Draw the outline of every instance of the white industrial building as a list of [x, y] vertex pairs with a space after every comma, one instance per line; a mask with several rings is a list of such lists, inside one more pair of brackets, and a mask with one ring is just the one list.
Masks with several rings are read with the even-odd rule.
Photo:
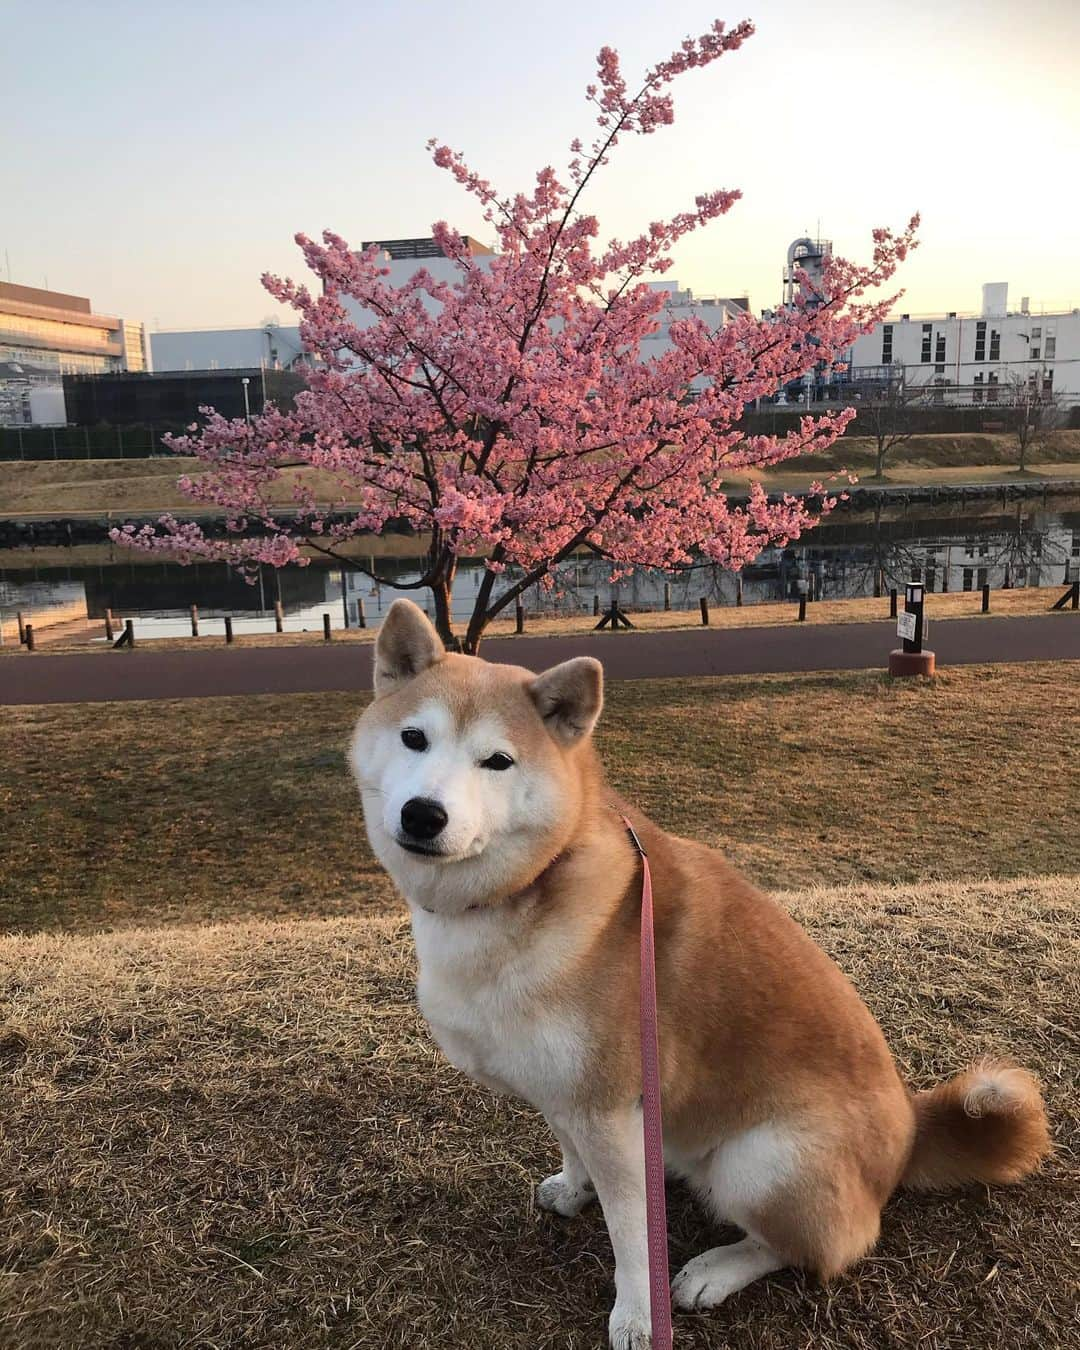
[[[289, 369], [305, 360], [297, 326], [283, 326], [271, 321], [259, 327], [156, 332], [149, 335], [155, 372], [249, 368]], [[655, 289], [665, 292], [667, 299], [658, 330], [645, 341], [642, 354], [647, 358], [662, 354], [670, 347], [669, 326], [674, 321], [695, 315], [714, 331], [722, 327], [731, 317], [748, 309], [748, 298], [700, 298], [674, 280], [652, 283]], [[453, 283], [461, 277], [457, 262], [444, 256], [433, 239], [379, 241], [384, 252], [383, 264], [390, 270], [386, 280], [391, 286], [401, 286], [422, 266], [439, 282]], [[466, 236], [465, 241], [476, 266], [489, 267], [494, 252]], [[353, 321], [363, 328], [374, 316], [346, 297], [344, 303]]]
[[[290, 369], [306, 360], [297, 326], [283, 326], [271, 321], [257, 327], [167, 331], [150, 333], [154, 371], [213, 370], [263, 366], [273, 369]], [[401, 286], [423, 266], [438, 281], [452, 283], [460, 277], [458, 265], [444, 255], [432, 238], [382, 241], [383, 263], [390, 271], [386, 279], [391, 286]], [[481, 267], [493, 256], [491, 250], [466, 235], [465, 244]], [[345, 296], [345, 308], [360, 327], [373, 320], [371, 315]]]
[[866, 380], [875, 368], [884, 376], [901, 370], [905, 385], [930, 386], [934, 402], [954, 405], [1008, 402], [1017, 376], [1057, 396], [1064, 407], [1080, 404], [1080, 309], [1050, 313], [1033, 312], [1026, 297], [1015, 311], [1008, 308], [1008, 284], [1003, 282], [983, 285], [981, 312], [892, 316], [855, 342], [849, 358], [851, 380]]

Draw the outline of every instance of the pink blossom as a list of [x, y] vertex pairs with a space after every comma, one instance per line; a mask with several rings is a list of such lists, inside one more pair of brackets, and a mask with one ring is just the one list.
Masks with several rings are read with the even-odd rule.
[[[502, 195], [449, 147], [432, 139], [431, 158], [478, 201], [499, 245], [488, 269], [476, 266], [458, 231], [439, 221], [432, 230], [444, 253], [459, 263], [456, 281], [440, 282], [424, 269], [396, 287], [375, 247], [359, 254], [332, 231], [295, 239], [317, 282], [313, 288], [267, 274], [266, 290], [299, 313], [301, 340], [314, 363], [294, 407], [231, 421], [207, 409], [203, 424], [169, 440], [172, 450], [198, 460], [198, 471], [180, 480], [189, 498], [220, 511], [228, 522], [223, 538], [176, 519], [111, 532], [118, 544], [195, 558], [222, 559], [235, 566], [306, 564], [314, 553], [339, 559], [348, 541], [400, 521], [429, 542], [424, 583], [432, 588], [444, 637], [452, 637], [447, 609], [458, 559], [483, 556], [487, 568], [464, 645], [474, 651], [487, 623], [529, 585], [549, 583], [557, 566], [580, 549], [606, 557], [617, 574], [638, 566], [673, 569], [703, 557], [737, 570], [767, 547], [795, 540], [837, 504], [822, 485], [813, 502], [788, 495], [772, 501], [758, 484], [741, 506], [728, 502], [725, 478], [827, 449], [842, 433], [855, 411], [801, 419], [798, 429], [780, 437], [748, 434], [739, 424], [744, 408], [814, 368], [837, 368], [855, 337], [876, 323], [896, 297], [868, 300], [865, 292], [888, 281], [914, 242], [917, 216], [899, 233], [876, 228], [869, 265], [830, 258], [815, 294], [767, 321], [742, 313], [716, 331], [695, 318], [669, 321], [670, 346], [659, 356], [645, 356], [644, 343], [664, 319], [664, 296], [645, 282], [669, 269], [677, 241], [731, 211], [741, 194], [730, 187], [700, 193], [690, 208], [649, 224], [637, 238], [599, 242], [599, 223], [583, 206], [584, 195], [623, 137], [652, 133], [673, 121], [672, 81], [737, 49], [754, 31], [747, 22], [728, 30], [719, 22], [646, 72], [636, 92], [630, 91], [613, 48], [602, 49], [588, 97], [595, 107], [599, 134], [588, 149], [575, 139], [566, 179], [544, 166], [527, 189]], [[367, 327], [353, 322], [346, 300], [368, 312]], [[296, 468], [320, 471], [319, 489]], [[287, 480], [293, 506], [279, 505]], [[343, 559], [367, 572], [364, 558]]]

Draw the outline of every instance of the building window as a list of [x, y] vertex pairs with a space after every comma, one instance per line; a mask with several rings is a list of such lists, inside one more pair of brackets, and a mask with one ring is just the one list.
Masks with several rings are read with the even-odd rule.
[[983, 400], [983, 373], [981, 372], [974, 375], [974, 385], [972, 397], [973, 403], [981, 404]]
[[969, 568], [964, 568], [962, 574], [962, 589], [965, 591], [971, 591], [973, 588], [973, 580], [974, 578], [973, 569]]
[[935, 375], [944, 375], [945, 369], [944, 364], [939, 364], [935, 366]]
[[997, 403], [999, 379], [997, 373], [991, 373], [988, 377], [988, 382], [987, 401], [993, 403]]
[[881, 363], [884, 365], [890, 365], [892, 361], [893, 327], [890, 323], [883, 326], [882, 335], [882, 352]]
[[1043, 393], [1050, 394], [1053, 392], [1053, 371], [1044, 373], [1042, 385]]
[[1000, 360], [1000, 332], [996, 330], [990, 330], [990, 349], [989, 358], [992, 362]]
[[986, 359], [985, 353], [986, 349], [986, 332], [987, 326], [986, 322], [976, 322], [975, 352], [974, 357], [975, 361], [980, 362]]
[[938, 333], [936, 336], [936, 342], [935, 361], [940, 364], [944, 362], [946, 358], [946, 338], [944, 333]]
[[1041, 337], [1041, 327], [1034, 327], [1031, 331], [1031, 336], [1034, 340]]
[[932, 325], [925, 323], [922, 327], [922, 336], [921, 359], [922, 363], [929, 363], [931, 359], [931, 341]]
[[1031, 351], [1031, 359], [1035, 360], [1039, 360], [1041, 355], [1041, 348], [1038, 346], [1032, 346]]
[[1056, 335], [1047, 334], [1045, 345], [1045, 356], [1047, 360], [1054, 359], [1056, 350]]

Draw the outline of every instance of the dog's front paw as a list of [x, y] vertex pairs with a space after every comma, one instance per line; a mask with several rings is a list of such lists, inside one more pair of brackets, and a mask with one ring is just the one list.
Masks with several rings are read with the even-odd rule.
[[576, 1185], [568, 1179], [564, 1171], [548, 1177], [538, 1185], [535, 1192], [536, 1203], [541, 1209], [559, 1214], [565, 1217], [574, 1217], [596, 1199], [596, 1190], [588, 1179]]
[[617, 1302], [609, 1319], [609, 1342], [611, 1350], [651, 1350], [652, 1344], [650, 1314], [620, 1309]]

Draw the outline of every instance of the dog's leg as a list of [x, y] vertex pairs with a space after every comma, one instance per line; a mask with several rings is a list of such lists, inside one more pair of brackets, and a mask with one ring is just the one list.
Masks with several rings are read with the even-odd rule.
[[611, 1350], [651, 1350], [651, 1328], [644, 1179], [644, 1151], [640, 1108], [635, 1104], [633, 1109], [614, 1115], [575, 1122], [572, 1135], [580, 1159], [592, 1181], [600, 1200], [615, 1259], [616, 1299], [608, 1322]]
[[740, 1241], [709, 1250], [688, 1262], [676, 1276], [672, 1284], [672, 1299], [676, 1307], [685, 1310], [696, 1310], [714, 1307], [755, 1280], [784, 1267], [785, 1262], [765, 1245], [749, 1236]]
[[558, 1139], [562, 1150], [562, 1170], [541, 1182], [536, 1189], [535, 1196], [537, 1205], [544, 1210], [557, 1213], [565, 1217], [574, 1217], [596, 1199], [596, 1190], [568, 1134], [552, 1126], [553, 1131]]

